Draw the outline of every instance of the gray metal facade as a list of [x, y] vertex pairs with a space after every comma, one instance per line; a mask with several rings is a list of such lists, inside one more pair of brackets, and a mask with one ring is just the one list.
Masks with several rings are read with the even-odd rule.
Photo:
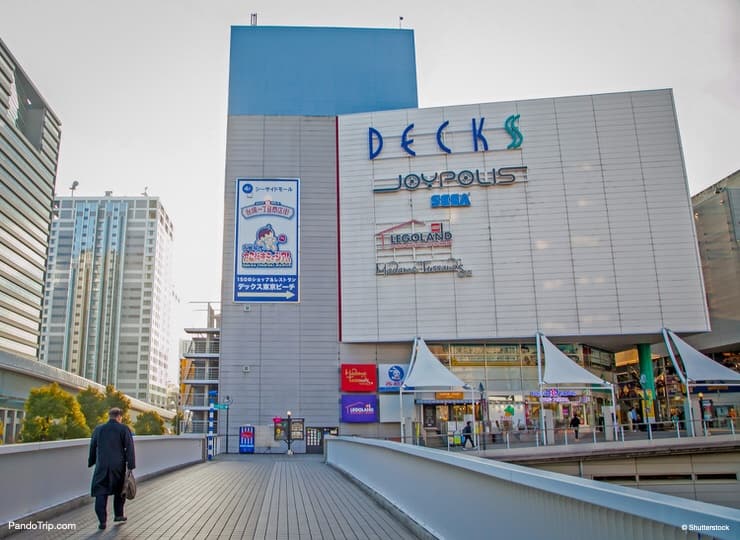
[[711, 320], [712, 332], [707, 334], [692, 336], [689, 340], [691, 344], [705, 352], [740, 352], [740, 170], [699, 193], [692, 198], [694, 216]]
[[[220, 376], [220, 399], [231, 396], [230, 421], [231, 447], [236, 448], [236, 425], [253, 423], [257, 428], [257, 447], [269, 441], [272, 418], [284, 416], [289, 409], [295, 417], [306, 419], [306, 426], [338, 426], [338, 311], [337, 266], [336, 126], [335, 117], [277, 116], [230, 116], [228, 120], [224, 218]], [[235, 187], [237, 178], [298, 178], [300, 182], [301, 237], [300, 285], [302, 289], [300, 303], [288, 305], [274, 304], [237, 304], [232, 302], [234, 265]], [[225, 424], [220, 421], [220, 433], [224, 434]]]
[[[231, 396], [231, 446], [235, 449], [237, 424], [256, 424], [258, 448], [269, 442], [272, 419], [291, 411], [294, 417], [305, 417], [307, 426], [339, 425], [339, 366], [343, 363], [407, 363], [413, 336], [420, 333], [432, 343], [528, 343], [540, 325], [561, 342], [582, 343], [618, 351], [649, 339], [665, 324], [684, 330], [706, 331], [709, 324], [671, 91], [654, 91], [353, 115], [334, 117], [229, 116], [227, 144], [222, 302], [220, 399]], [[299, 178], [301, 183], [301, 300], [300, 304], [233, 304], [236, 178]], [[522, 152], [496, 150], [495, 166], [527, 165], [529, 181], [484, 194], [482, 188], [469, 188], [476, 205], [462, 210], [429, 210], [429, 190], [374, 195], [373, 181], [393, 181], [400, 172], [475, 168], [486, 169], [485, 155], [468, 149], [449, 156], [434, 156], [434, 130], [447, 118], [464, 127], [447, 142], [456, 149], [470, 144], [470, 117], [504, 118], [514, 112], [521, 115], [525, 141]], [[456, 243], [474, 276], [466, 281], [444, 274], [378, 277], [373, 239], [381, 229], [411, 220], [454, 222]], [[370, 125], [390, 133], [385, 160], [368, 161], [367, 132]], [[379, 437], [397, 435], [397, 423], [343, 424], [343, 432]], [[404, 156], [398, 143], [403, 126], [416, 121], [417, 158]], [[494, 284], [498, 304], [506, 304], [505, 316], [495, 320], [489, 312]], [[491, 255], [489, 228], [495, 228], [496, 256]], [[504, 144], [500, 128], [490, 133], [494, 144]], [[338, 199], [341, 225], [341, 246], [337, 239]], [[485, 270], [494, 261], [496, 276]], [[488, 389], [499, 388], [487, 380]]]
[[[613, 351], [659, 340], [663, 326], [679, 332], [702, 332], [710, 329], [672, 92], [668, 89], [347, 115], [339, 118], [342, 342], [407, 342], [417, 334], [431, 340], [506, 340], [532, 337], [537, 330], [562, 339], [570, 337]], [[522, 167], [516, 181], [495, 185], [441, 180], [417, 188], [401, 186], [399, 178], [412, 172], [432, 178], [438, 171], [486, 171], [494, 167]], [[451, 233], [451, 247], [446, 249], [388, 243], [390, 232], [424, 231], [435, 221]], [[378, 274], [378, 268], [396, 264], [409, 269], [411, 259], [441, 264], [448, 256], [460, 261], [471, 274], [463, 279], [451, 271]], [[468, 196], [472, 202], [466, 207], [435, 207], [429, 200], [439, 193]], [[381, 131], [387, 140], [378, 158], [368, 157], [368, 127]], [[506, 147], [512, 140], [503, 129], [505, 118], [517, 118], [524, 142], [520, 147]], [[484, 120], [490, 150], [473, 147], [470, 125]], [[415, 157], [403, 151], [400, 135], [410, 126]], [[441, 151], [435, 137], [444, 121], [446, 142], [454, 151]]]

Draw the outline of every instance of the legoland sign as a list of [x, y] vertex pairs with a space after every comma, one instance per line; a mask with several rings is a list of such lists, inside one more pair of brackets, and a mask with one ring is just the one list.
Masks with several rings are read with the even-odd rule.
[[341, 395], [341, 421], [348, 423], [370, 423], [377, 422], [378, 416], [378, 404], [377, 395]]

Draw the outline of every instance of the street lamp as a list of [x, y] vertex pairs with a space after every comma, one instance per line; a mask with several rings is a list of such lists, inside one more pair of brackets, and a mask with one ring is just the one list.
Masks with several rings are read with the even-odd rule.
[[291, 411], [287, 411], [287, 441], [288, 449], [287, 454], [292, 456], [293, 452], [291, 448], [292, 438], [292, 415]]
[[485, 398], [485, 388], [482, 382], [479, 382], [478, 389], [480, 396], [481, 417], [483, 429], [482, 432], [482, 446], [483, 450], [486, 450], [486, 418], [487, 408]]
[[229, 410], [230, 406], [233, 402], [233, 399], [227, 394], [223, 403], [225, 405], [226, 415], [226, 454], [230, 453], [229, 452]]

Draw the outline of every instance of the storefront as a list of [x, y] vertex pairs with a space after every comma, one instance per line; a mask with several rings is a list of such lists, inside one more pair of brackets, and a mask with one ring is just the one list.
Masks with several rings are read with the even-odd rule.
[[[676, 372], [670, 358], [666, 357], [653, 358], [655, 394], [654, 402], [657, 422], [685, 422], [685, 411], [686, 389]], [[737, 415], [740, 405], [740, 386], [724, 384], [695, 385], [691, 390], [692, 400], [699, 413], [697, 403], [702, 403], [701, 418], [713, 424], [726, 426], [728, 421]], [[644, 384], [635, 361], [617, 367], [618, 399], [623, 421], [627, 422], [627, 411], [633, 407], [641, 420], [645, 418], [645, 409], [648, 405]], [[708, 354], [715, 361], [728, 368], [735, 369], [740, 363], [740, 354], [731, 352]]]

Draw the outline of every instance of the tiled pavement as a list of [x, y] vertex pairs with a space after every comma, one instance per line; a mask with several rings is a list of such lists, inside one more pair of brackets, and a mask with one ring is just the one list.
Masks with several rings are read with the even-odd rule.
[[364, 492], [337, 471], [324, 463], [322, 456], [300, 455], [287, 456], [229, 455], [141, 482], [135, 499], [127, 503], [125, 509], [128, 521], [122, 524], [112, 523], [112, 496], [108, 502], [109, 520], [107, 529], [99, 532], [91, 498], [90, 503], [48, 521], [52, 524], [75, 523], [76, 531], [25, 531], [10, 535], [11, 539], [44, 539], [79, 538], [106, 539], [110, 538], [131, 539], [169, 538], [186, 539], [412, 539], [417, 537]]

